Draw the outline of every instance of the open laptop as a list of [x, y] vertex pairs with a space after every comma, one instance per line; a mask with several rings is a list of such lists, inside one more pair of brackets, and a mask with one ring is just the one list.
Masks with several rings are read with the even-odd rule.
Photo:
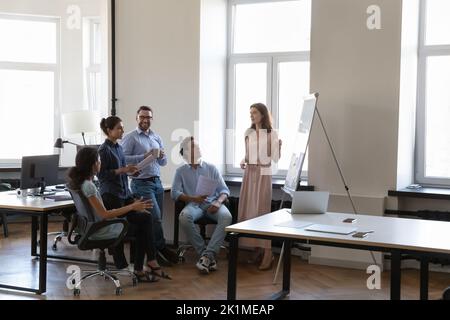
[[294, 192], [291, 211], [292, 214], [322, 214], [327, 212], [328, 206], [329, 196], [329, 192], [316, 192], [308, 191], [304, 192], [300, 191], [301, 192]]

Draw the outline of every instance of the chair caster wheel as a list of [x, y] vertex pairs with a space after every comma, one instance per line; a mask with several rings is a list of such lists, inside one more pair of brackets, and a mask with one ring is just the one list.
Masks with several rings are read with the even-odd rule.
[[123, 293], [121, 288], [116, 288], [115, 294], [117, 295], [115, 296], [119, 296], [123, 294], [121, 293]]
[[187, 260], [186, 259], [184, 256], [180, 256], [179, 255], [178, 260], [180, 263], [183, 263]]
[[80, 289], [74, 289], [73, 292], [73, 294], [75, 297], [80, 296]]
[[53, 251], [57, 251], [58, 249], [56, 244], [54, 244], [53, 246], [52, 244], [52, 249]]

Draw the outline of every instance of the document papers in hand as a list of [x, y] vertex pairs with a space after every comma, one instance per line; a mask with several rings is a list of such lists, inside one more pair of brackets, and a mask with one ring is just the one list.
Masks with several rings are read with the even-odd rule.
[[209, 178], [205, 176], [200, 176], [197, 184], [196, 191], [196, 195], [203, 196], [210, 196], [214, 194], [218, 185], [218, 182]]
[[139, 171], [140, 171], [149, 165], [155, 158], [153, 154], [151, 154], [144, 159], [144, 160], [137, 164], [137, 167]]

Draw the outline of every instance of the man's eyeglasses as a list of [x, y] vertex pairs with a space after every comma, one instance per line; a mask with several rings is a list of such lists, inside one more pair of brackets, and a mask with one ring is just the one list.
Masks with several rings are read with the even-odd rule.
[[139, 116], [139, 120], [153, 120], [153, 117], [151, 116]]

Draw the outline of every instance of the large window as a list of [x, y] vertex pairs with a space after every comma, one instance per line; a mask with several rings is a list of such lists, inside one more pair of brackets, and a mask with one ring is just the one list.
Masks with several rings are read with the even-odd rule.
[[84, 18], [84, 33], [83, 46], [85, 50], [84, 55], [85, 86], [85, 94], [86, 100], [85, 105], [87, 105], [90, 110], [97, 111], [101, 111], [102, 97], [102, 76], [101, 72], [102, 62], [102, 30], [100, 20], [99, 18]]
[[227, 172], [232, 173], [238, 173], [242, 172], [239, 168], [245, 152], [244, 139], [244, 132], [250, 125], [250, 105], [260, 102], [266, 104], [273, 116], [275, 128], [279, 130], [279, 136], [283, 141], [282, 156], [279, 163], [277, 175], [281, 176], [285, 174], [289, 166], [293, 148], [295, 134], [300, 116], [303, 97], [309, 94], [309, 71], [311, 15], [311, 0], [270, 1], [252, 0], [234, 0], [229, 2], [230, 21], [229, 36], [229, 109], [228, 128], [234, 130], [234, 135], [227, 138], [233, 141], [227, 141]]
[[418, 112], [417, 121], [417, 144], [416, 181], [423, 184], [450, 185], [450, 132], [449, 127], [450, 109], [450, 21], [447, 16], [450, 11], [450, 0], [421, 0], [421, 30], [419, 54]]
[[0, 154], [0, 164], [17, 164], [26, 150], [26, 155], [52, 154], [55, 134], [59, 130], [55, 115], [58, 111], [59, 87], [59, 19], [9, 15], [0, 15], [0, 117], [1, 121], [0, 130], [1, 143]]

